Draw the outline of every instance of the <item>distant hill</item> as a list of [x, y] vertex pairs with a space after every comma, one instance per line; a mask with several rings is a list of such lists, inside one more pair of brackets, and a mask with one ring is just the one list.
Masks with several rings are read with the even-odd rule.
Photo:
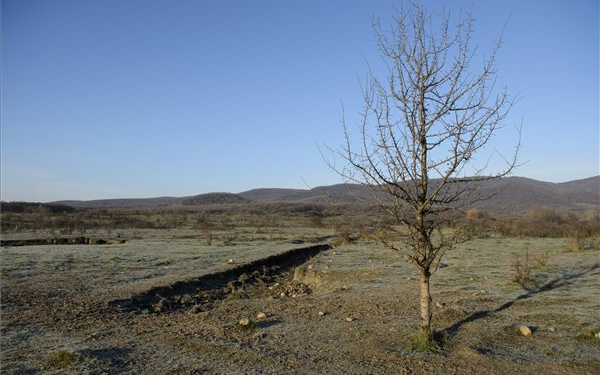
[[[521, 177], [512, 177], [478, 183], [472, 183], [469, 189], [483, 197], [491, 196], [491, 198], [477, 203], [477, 207], [488, 212], [506, 214], [519, 214], [527, 211], [534, 207], [542, 205], [576, 211], [582, 211], [600, 208], [600, 176], [562, 183], [545, 182]], [[373, 200], [372, 190], [365, 186], [349, 184], [340, 184], [320, 187], [309, 190], [283, 189], [257, 189], [237, 194], [256, 202], [284, 202], [325, 203], [330, 202], [341, 203], [366, 202]]]
[[[480, 202], [475, 206], [485, 211], [498, 214], [520, 214], [540, 205], [575, 211], [600, 210], [600, 176], [562, 183], [545, 182], [521, 177], [512, 177], [478, 183], [471, 183], [469, 187], [473, 194], [484, 196], [493, 196], [488, 200]], [[374, 199], [369, 187], [353, 184], [338, 184], [310, 189], [293, 189], [269, 188], [255, 189], [235, 194], [227, 193], [211, 193], [179, 198], [167, 197], [140, 199], [112, 199], [85, 201], [61, 201], [52, 203], [66, 205], [76, 208], [146, 208], [176, 205], [246, 204], [253, 203], [343, 203], [368, 202]]]
[[207, 193], [185, 198], [183, 198], [178, 202], [184, 205], [198, 205], [221, 204], [230, 204], [249, 203], [251, 200], [244, 198], [239, 195], [230, 193]]
[[251, 201], [262, 202], [274, 202], [297, 201], [310, 196], [310, 190], [275, 188], [260, 188], [238, 193], [238, 195]]
[[119, 208], [125, 209], [140, 208], [147, 208], [165, 206], [176, 204], [181, 201], [182, 198], [168, 197], [158, 197], [156, 198], [136, 198], [114, 199], [105, 199], [84, 201], [72, 200], [58, 201], [52, 203], [67, 205], [76, 208], [112, 208], [110, 209]]
[[481, 184], [480, 191], [484, 194], [499, 193], [490, 199], [477, 204], [478, 208], [494, 213], [513, 214], [519, 214], [527, 211], [536, 206], [545, 206], [564, 209], [572, 211], [600, 210], [600, 176], [590, 178], [562, 183], [545, 182], [521, 177], [511, 177], [498, 180], [487, 181]]
[[46, 211], [52, 213], [62, 213], [73, 212], [75, 209], [71, 206], [66, 205], [62, 204], [42, 203], [32, 202], [6, 202], [2, 201], [0, 204], [0, 211], [3, 212], [21, 213], [26, 212], [35, 212]]

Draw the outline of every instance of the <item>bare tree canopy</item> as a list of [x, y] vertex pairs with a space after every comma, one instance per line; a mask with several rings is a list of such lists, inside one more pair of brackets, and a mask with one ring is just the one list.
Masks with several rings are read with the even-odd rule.
[[400, 244], [384, 241], [385, 245], [398, 252], [408, 261], [416, 265], [421, 275], [421, 328], [431, 340], [431, 300], [429, 290], [429, 277], [436, 271], [445, 252], [457, 243], [467, 239], [460, 233], [442, 233], [443, 220], [441, 214], [448, 210], [471, 204], [484, 198], [467, 190], [467, 182], [501, 178], [511, 173], [516, 166], [520, 143], [519, 139], [510, 158], [501, 158], [505, 164], [502, 170], [487, 175], [486, 165], [477, 167], [473, 161], [475, 155], [483, 149], [502, 125], [515, 101], [506, 90], [496, 88], [496, 58], [502, 42], [501, 36], [481, 65], [476, 68], [477, 48], [473, 46], [474, 16], [459, 14], [454, 27], [450, 27], [450, 13], [445, 11], [438, 17], [426, 13], [421, 4], [412, 4], [407, 8], [402, 8], [394, 18], [391, 30], [386, 31], [378, 20], [373, 20], [372, 25], [378, 49], [387, 67], [387, 76], [382, 79], [370, 71], [366, 81], [362, 86], [364, 107], [358, 127], [358, 138], [354, 139], [344, 119], [343, 124], [345, 143], [340, 149], [332, 149], [332, 158], [328, 160], [329, 166], [346, 180], [371, 187], [380, 207], [395, 218], [407, 233], [407, 240]]

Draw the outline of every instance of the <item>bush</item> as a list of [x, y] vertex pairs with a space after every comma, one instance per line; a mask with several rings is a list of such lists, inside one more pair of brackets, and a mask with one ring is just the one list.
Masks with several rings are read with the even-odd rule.
[[533, 278], [531, 273], [531, 269], [529, 255], [527, 251], [525, 254], [525, 259], [523, 263], [519, 259], [518, 255], [515, 255], [515, 259], [513, 263], [514, 275], [513, 280], [519, 284], [523, 286], [528, 286], [533, 282]]

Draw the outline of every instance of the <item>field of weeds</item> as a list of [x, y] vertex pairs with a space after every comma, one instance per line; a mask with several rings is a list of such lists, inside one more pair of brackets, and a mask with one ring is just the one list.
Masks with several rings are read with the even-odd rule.
[[[432, 280], [434, 323], [442, 344], [439, 351], [423, 354], [412, 349], [411, 338], [418, 328], [418, 289], [416, 271], [395, 254], [368, 238], [340, 242], [332, 229], [288, 226], [219, 228], [210, 232], [187, 229], [128, 229], [92, 233], [95, 237], [127, 239], [122, 244], [14, 246], [1, 248], [1, 366], [3, 374], [366, 374], [427, 374], [436, 373], [459, 374], [596, 374], [600, 369], [600, 340], [594, 336], [600, 331], [600, 253], [597, 240], [592, 239], [584, 251], [570, 251], [569, 239], [487, 237], [460, 245], [446, 255], [443, 265]], [[241, 274], [230, 271], [269, 256], [328, 242], [336, 242], [335, 248], [322, 248], [309, 256], [275, 264], [263, 263], [255, 269], [243, 268]], [[38, 232], [3, 233], [3, 239], [40, 238], [58, 234]], [[533, 334], [524, 337], [517, 327], [528, 326]]]

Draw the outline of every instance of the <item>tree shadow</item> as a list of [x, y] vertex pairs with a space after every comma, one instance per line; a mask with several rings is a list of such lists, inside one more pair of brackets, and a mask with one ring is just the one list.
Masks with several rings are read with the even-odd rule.
[[578, 272], [573, 272], [565, 271], [560, 275], [541, 285], [531, 285], [521, 284], [526, 292], [505, 303], [494, 309], [484, 310], [475, 312], [465, 318], [442, 330], [444, 332], [450, 337], [455, 336], [463, 325], [485, 318], [509, 308], [516, 302], [528, 299], [536, 295], [546, 292], [571, 284], [572, 281], [586, 276], [593, 273], [596, 270], [600, 268], [600, 263], [596, 263], [588, 269], [581, 270]]
[[107, 364], [110, 368], [108, 374], [117, 374], [125, 372], [127, 368], [126, 357], [130, 355], [133, 350], [129, 348], [113, 347], [108, 348], [92, 349], [85, 349], [80, 352], [83, 356], [88, 357], [95, 358]]

